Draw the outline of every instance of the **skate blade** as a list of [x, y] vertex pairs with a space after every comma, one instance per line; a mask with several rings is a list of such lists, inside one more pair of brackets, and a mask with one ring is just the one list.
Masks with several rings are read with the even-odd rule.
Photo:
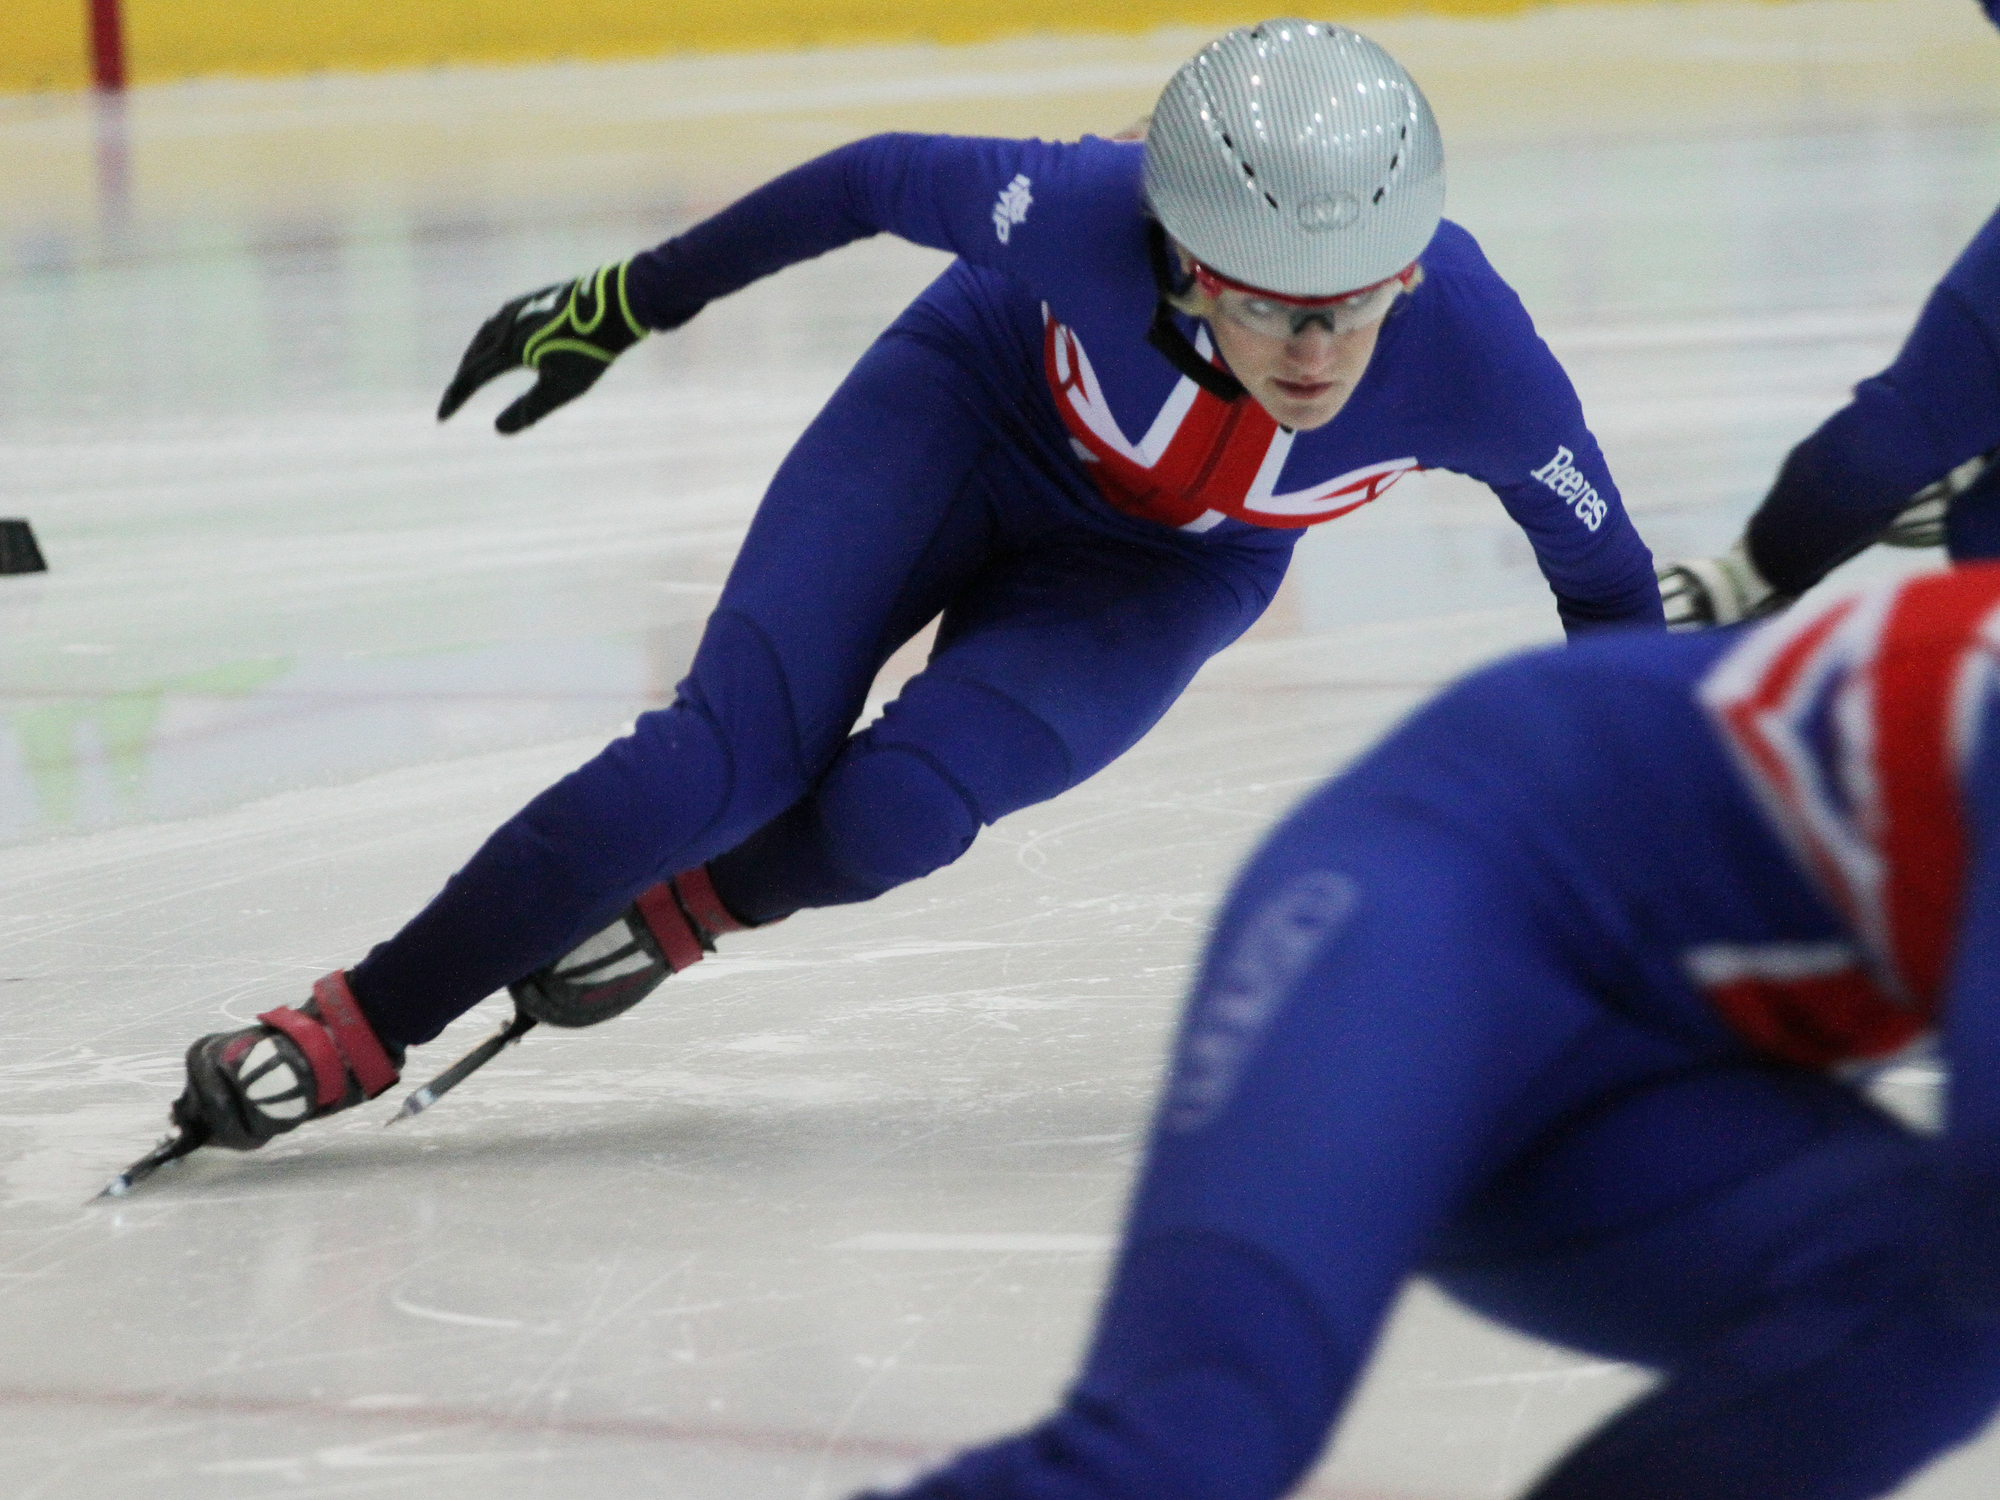
[[205, 1142], [206, 1132], [194, 1132], [183, 1129], [164, 1137], [151, 1151], [120, 1173], [90, 1201], [106, 1198], [122, 1198], [164, 1166], [190, 1153]]
[[384, 1125], [391, 1126], [423, 1112], [466, 1078], [516, 1042], [538, 1023], [536, 1019], [518, 1010], [512, 1020], [498, 1032], [429, 1082], [412, 1092]]

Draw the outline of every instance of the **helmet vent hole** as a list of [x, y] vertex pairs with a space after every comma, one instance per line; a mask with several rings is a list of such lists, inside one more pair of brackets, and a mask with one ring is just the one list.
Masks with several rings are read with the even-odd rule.
[[[1270, 208], [1279, 211], [1280, 205], [1276, 197], [1258, 182], [1256, 170], [1249, 161], [1238, 155], [1237, 163], [1246, 180], [1246, 184], [1256, 189]], [[1223, 139], [1234, 151], [1233, 144], [1225, 133]]]

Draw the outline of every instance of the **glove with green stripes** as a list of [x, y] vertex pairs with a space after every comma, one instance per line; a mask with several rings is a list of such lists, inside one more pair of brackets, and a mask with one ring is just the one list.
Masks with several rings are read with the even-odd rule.
[[625, 294], [626, 263], [616, 263], [566, 283], [549, 286], [506, 303], [475, 335], [440, 403], [438, 420], [446, 420], [477, 390], [504, 372], [525, 367], [538, 373], [534, 386], [499, 413], [494, 426], [503, 434], [515, 433], [588, 390], [615, 358], [648, 333], [633, 316]]

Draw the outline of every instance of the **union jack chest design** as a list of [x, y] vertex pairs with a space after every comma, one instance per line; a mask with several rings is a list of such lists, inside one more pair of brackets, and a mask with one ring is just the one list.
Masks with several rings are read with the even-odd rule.
[[1750, 785], [1797, 858], [1848, 924], [1854, 943], [1773, 943], [1703, 947], [1685, 955], [1688, 972], [1741, 1034], [1772, 1055], [1814, 1067], [1887, 1055], [1932, 1027], [1942, 1003], [1969, 865], [1963, 786], [1990, 696], [2000, 679], [2000, 567], [1963, 569], [1919, 579], [1886, 594], [1842, 600], [1791, 614], [1753, 634], [1715, 665], [1697, 691]]
[[[1124, 437], [1078, 336], [1044, 311], [1045, 374], [1073, 444], [1107, 502], [1122, 512], [1186, 530], [1205, 532], [1228, 517], [1264, 527], [1300, 528], [1336, 518], [1378, 498], [1403, 475], [1421, 467], [1414, 456], [1367, 464], [1302, 490], [1279, 494], [1276, 488], [1296, 437], [1252, 399], [1223, 402], [1183, 376], [1145, 433], [1136, 443]], [[1195, 345], [1203, 359], [1213, 355], [1208, 331], [1202, 329]]]

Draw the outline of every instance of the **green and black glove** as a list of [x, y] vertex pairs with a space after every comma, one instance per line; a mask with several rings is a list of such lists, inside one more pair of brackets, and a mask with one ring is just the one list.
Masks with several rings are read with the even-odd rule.
[[618, 355], [639, 341], [648, 331], [635, 320], [625, 295], [626, 263], [620, 262], [568, 282], [550, 286], [509, 301], [477, 331], [441, 401], [437, 419], [447, 420], [475, 391], [499, 375], [518, 368], [535, 369], [536, 384], [501, 412], [494, 423], [499, 432], [509, 435], [531, 425], [557, 407], [584, 393]]

